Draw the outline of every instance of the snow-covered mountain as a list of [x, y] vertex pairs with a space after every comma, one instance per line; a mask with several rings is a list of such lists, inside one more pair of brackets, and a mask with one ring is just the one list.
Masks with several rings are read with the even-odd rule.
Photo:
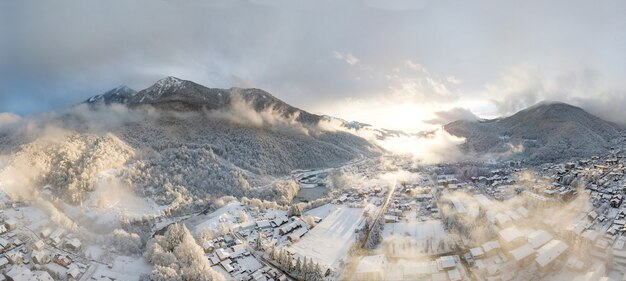
[[491, 153], [506, 156], [513, 156], [520, 159], [526, 159], [532, 162], [550, 162], [568, 159], [572, 157], [582, 157], [603, 154], [622, 136], [619, 127], [612, 123], [599, 118], [578, 107], [563, 103], [555, 102], [542, 102], [508, 117], [490, 120], [470, 121], [456, 121], [448, 124], [444, 127], [449, 133], [466, 138], [466, 143], [462, 145], [466, 151], [481, 154]]
[[[228, 89], [211, 89], [190, 81], [168, 77], [143, 90], [136, 92], [126, 87], [120, 87], [93, 97], [84, 102], [88, 107], [78, 106], [33, 121], [30, 130], [38, 134], [25, 136], [21, 129], [1, 134], [9, 139], [5, 144], [17, 144], [3, 151], [15, 151], [7, 167], [13, 171], [27, 167], [34, 167], [20, 184], [38, 187], [49, 186], [49, 190], [73, 203], [81, 202], [88, 197], [85, 193], [94, 190], [99, 173], [113, 170], [140, 194], [163, 204], [185, 205], [191, 208], [199, 208], [216, 198], [225, 195], [253, 197], [288, 203], [295, 194], [294, 185], [289, 175], [293, 170], [334, 167], [358, 158], [381, 154], [381, 148], [358, 136], [342, 130], [323, 130], [318, 125], [322, 117], [293, 107], [262, 90], [234, 88]], [[112, 104], [126, 105], [112, 107]]]
[[257, 111], [270, 110], [281, 113], [284, 117], [293, 116], [300, 122], [312, 124], [318, 123], [321, 117], [291, 106], [267, 92], [259, 89], [251, 88], [233, 88], [227, 89], [209, 88], [191, 81], [185, 80], [170, 76], [162, 79], [146, 89], [136, 92], [126, 87], [122, 88], [118, 87], [104, 94], [91, 97], [85, 103], [97, 103], [103, 100], [108, 104], [115, 103], [125, 104], [132, 107], [150, 106], [164, 110], [188, 111], [224, 109], [232, 104], [232, 100], [239, 97]]
[[99, 105], [124, 104], [127, 104], [131, 98], [137, 94], [136, 91], [124, 85], [115, 88], [103, 94], [94, 96], [84, 101], [84, 103], [96, 106]]

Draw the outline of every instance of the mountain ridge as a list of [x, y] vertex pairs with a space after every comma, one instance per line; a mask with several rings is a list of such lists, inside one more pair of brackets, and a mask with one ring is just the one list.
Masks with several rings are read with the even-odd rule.
[[93, 96], [83, 102], [90, 105], [95, 106], [102, 104], [106, 105], [117, 104], [127, 104], [132, 97], [138, 93], [134, 90], [125, 85], [121, 85], [108, 91], [102, 94]]
[[[181, 111], [219, 110], [228, 108], [235, 100], [240, 99], [244, 102], [248, 103], [252, 108], [258, 112], [266, 110], [271, 110], [280, 114], [284, 117], [295, 117], [297, 121], [310, 124], [317, 124], [323, 117], [292, 106], [263, 90], [255, 88], [244, 88], [232, 87], [228, 89], [216, 88], [210, 88], [194, 82], [170, 76], [168, 77], [161, 79], [147, 88], [139, 91], [135, 93], [123, 102], [117, 102], [132, 108], [147, 106], [168, 110]], [[91, 104], [100, 100], [107, 93], [87, 99], [84, 103]], [[114, 91], [114, 89], [106, 93]]]
[[459, 120], [445, 125], [444, 129], [451, 134], [466, 138], [466, 143], [462, 145], [463, 151], [481, 154], [510, 155], [511, 147], [521, 147], [524, 151], [516, 153], [517, 158], [527, 158], [532, 162], [541, 162], [558, 161], [570, 158], [573, 154], [582, 157], [603, 153], [611, 146], [613, 141], [618, 139], [622, 136], [621, 129], [615, 124], [604, 120], [587, 112], [582, 108], [560, 102], [541, 102], [507, 117], [488, 120], [469, 121]]

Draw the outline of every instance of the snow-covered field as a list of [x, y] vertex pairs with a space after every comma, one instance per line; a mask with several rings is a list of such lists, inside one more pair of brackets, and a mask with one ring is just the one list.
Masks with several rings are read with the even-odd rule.
[[433, 221], [417, 222], [419, 221], [410, 222], [390, 223], [386, 224], [383, 233], [384, 239], [383, 243], [385, 248], [389, 255], [399, 258], [418, 258], [421, 256], [427, 256], [433, 254], [440, 254], [449, 251], [448, 246], [439, 242], [443, 240], [445, 241], [447, 234], [439, 220]]
[[434, 237], [442, 237], [446, 235], [446, 233], [441, 222], [437, 220], [433, 220], [431, 221], [419, 222], [417, 221], [411, 222], [389, 223], [385, 225], [384, 234], [385, 237], [402, 236], [409, 236], [413, 239], [418, 241], [423, 240]]
[[152, 265], [148, 264], [145, 259], [140, 257], [136, 257], [118, 256], [113, 261], [110, 268], [104, 265], [98, 265], [92, 276], [93, 277], [99, 278], [99, 276], [106, 276], [110, 277], [119, 278], [116, 280], [123, 280], [134, 281], [139, 280], [141, 275], [145, 273], [149, 273], [152, 269]]
[[355, 230], [362, 220], [363, 209], [359, 208], [352, 208], [328, 204], [310, 211], [308, 214], [320, 216], [325, 219], [310, 231], [298, 242], [289, 247], [289, 251], [314, 259], [315, 261], [330, 267], [336, 268], [340, 260], [346, 257], [351, 244], [355, 236]]
[[186, 223], [195, 233], [199, 233], [204, 230], [208, 230], [215, 231], [219, 230], [220, 226], [227, 227], [233, 227], [238, 219], [239, 214], [245, 209], [240, 202], [232, 202], [223, 207], [222, 207], [210, 214], [196, 217], [189, 219]]

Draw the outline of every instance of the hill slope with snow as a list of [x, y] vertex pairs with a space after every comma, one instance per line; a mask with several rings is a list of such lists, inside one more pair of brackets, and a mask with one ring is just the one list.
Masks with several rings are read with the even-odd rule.
[[98, 174], [114, 170], [124, 183], [132, 186], [140, 194], [154, 199], [161, 204], [182, 204], [188, 207], [200, 207], [218, 197], [226, 195], [255, 197], [288, 203], [298, 189], [289, 175], [293, 170], [335, 167], [358, 158], [379, 155], [383, 150], [360, 137], [340, 130], [324, 130], [317, 126], [322, 117], [293, 107], [264, 91], [256, 89], [211, 89], [189, 81], [168, 77], [146, 89], [136, 92], [126, 87], [119, 87], [104, 94], [92, 97], [81, 104], [61, 112], [45, 114], [31, 119], [19, 126], [3, 129], [0, 135], [4, 138], [2, 151], [11, 152], [6, 161], [9, 169], [27, 166], [38, 167], [28, 174], [28, 182], [21, 183], [39, 189], [45, 186], [56, 195], [76, 204], [86, 198], [84, 192], [92, 191]]
[[552, 162], [567, 159], [573, 157], [582, 157], [605, 153], [613, 143], [621, 138], [621, 131], [616, 125], [592, 115], [580, 108], [563, 103], [550, 103], [544, 102], [523, 110], [511, 116], [499, 119], [475, 121], [456, 121], [445, 125], [445, 130], [454, 135], [466, 138], [466, 143], [462, 145], [465, 151], [481, 154], [489, 153], [506, 156], [513, 155], [519, 159], [527, 159], [532, 162]]

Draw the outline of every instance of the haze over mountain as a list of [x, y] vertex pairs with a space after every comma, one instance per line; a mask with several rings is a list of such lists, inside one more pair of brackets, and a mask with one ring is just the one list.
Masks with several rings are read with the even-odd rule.
[[[286, 203], [294, 197], [299, 188], [288, 176], [293, 170], [335, 167], [356, 159], [392, 152], [397, 148], [402, 154], [424, 149], [428, 155], [437, 154], [437, 161], [452, 161], [463, 158], [455, 151], [463, 139], [451, 139], [440, 133], [407, 134], [403, 132], [380, 129], [358, 122], [349, 122], [329, 116], [315, 115], [289, 105], [262, 90], [237, 88], [223, 89], [209, 88], [190, 81], [168, 76], [140, 92], [121, 86], [91, 98], [70, 109], [31, 120], [28, 126], [11, 126], [2, 130], [2, 151], [10, 155], [6, 170], [19, 175], [18, 183], [37, 189], [47, 185], [56, 194], [74, 203], [88, 199], [88, 191], [95, 190], [98, 174], [112, 172], [141, 194], [165, 205], [176, 205], [180, 209], [193, 209], [204, 205], [211, 200], [224, 195], [256, 197]], [[577, 107], [561, 103], [541, 103], [509, 117], [491, 120], [458, 121], [445, 125], [446, 132], [466, 139], [460, 146], [462, 152], [475, 158], [524, 159], [534, 163], [547, 162], [604, 153], [622, 134], [617, 126], [594, 116]]]
[[381, 148], [358, 136], [341, 130], [328, 130], [321, 127], [320, 121], [339, 120], [312, 114], [291, 106], [260, 89], [211, 89], [195, 83], [168, 76], [148, 88], [137, 92], [127, 87], [120, 86], [101, 95], [97, 95], [74, 107], [58, 113], [53, 113], [29, 121], [34, 133], [24, 131], [24, 126], [4, 129], [2, 135], [3, 151], [13, 151], [6, 169], [22, 185], [38, 189], [46, 185], [57, 195], [75, 203], [84, 201], [95, 188], [99, 173], [110, 171], [124, 179], [125, 184], [133, 186], [138, 192], [163, 204], [183, 205], [189, 207], [206, 205], [207, 201], [224, 195], [256, 197], [279, 202], [290, 202], [299, 187], [287, 176], [293, 170], [332, 167], [363, 157], [378, 155], [382, 152]]
[[125, 104], [138, 92], [124, 85], [123, 85], [110, 90], [103, 94], [94, 96], [90, 98], [83, 103], [94, 105], [98, 105]]
[[512, 116], [489, 120], [478, 120], [474, 121], [460, 120], [445, 125], [445, 130], [454, 135], [466, 138], [466, 142], [462, 146], [466, 153], [491, 154], [520, 159], [526, 159], [532, 162], [548, 162], [568, 159], [574, 157], [582, 157], [603, 154], [622, 137], [620, 129], [616, 124], [603, 120], [579, 108], [568, 104], [556, 102], [542, 102], [518, 112]]

